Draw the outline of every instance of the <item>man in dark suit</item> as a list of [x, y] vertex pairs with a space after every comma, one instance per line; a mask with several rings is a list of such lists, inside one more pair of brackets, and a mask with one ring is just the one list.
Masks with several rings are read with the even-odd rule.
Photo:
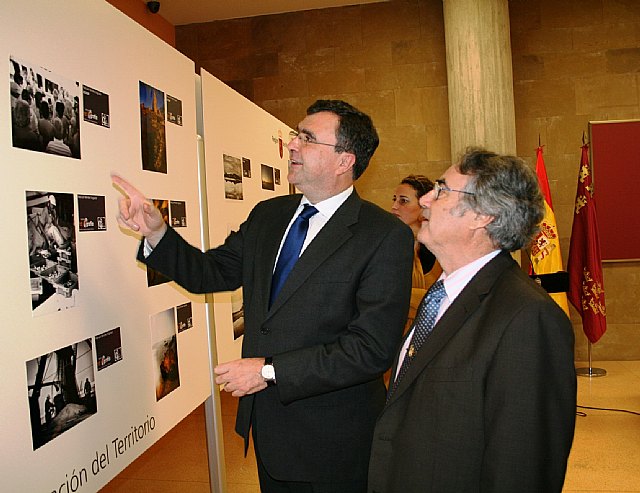
[[[216, 366], [216, 382], [240, 399], [235, 429], [247, 442], [252, 428], [262, 492], [366, 492], [368, 460], [375, 419], [384, 405], [386, 391], [382, 377], [397, 350], [408, 311], [411, 282], [413, 236], [410, 229], [392, 215], [361, 199], [353, 188], [354, 181], [364, 172], [379, 140], [370, 118], [343, 101], [318, 101], [311, 106], [288, 145], [290, 155], [288, 180], [304, 194], [279, 197], [258, 204], [243, 224], [218, 247], [203, 253], [186, 243], [172, 228], [168, 228], [150, 202], [137, 190], [116, 175], [113, 180], [128, 195], [120, 200], [120, 224], [145, 236], [138, 258], [194, 293], [234, 290], [243, 285], [245, 324], [242, 358]], [[298, 214], [312, 204], [318, 211], [308, 219], [308, 230], [299, 259], [277, 295], [271, 281], [290, 229], [295, 230]]]
[[[425, 314], [431, 311], [436, 325], [415, 323], [403, 344], [394, 368], [387, 404], [376, 422], [369, 472], [369, 491], [379, 493], [459, 493], [463, 492], [548, 493], [561, 492], [575, 425], [576, 383], [573, 358], [574, 336], [569, 319], [542, 289], [529, 279], [507, 252], [527, 246], [544, 214], [544, 206], [535, 175], [520, 159], [470, 148], [457, 165], [451, 166], [428, 194], [421, 198], [425, 218], [417, 238], [433, 252], [443, 269], [444, 298], [438, 303], [427, 303], [439, 289], [425, 295]], [[411, 337], [424, 333], [422, 346]], [[406, 357], [408, 366], [401, 369]]]

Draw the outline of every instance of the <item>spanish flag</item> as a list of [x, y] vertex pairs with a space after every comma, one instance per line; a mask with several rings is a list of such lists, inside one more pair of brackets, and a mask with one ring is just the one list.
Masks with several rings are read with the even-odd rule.
[[[543, 147], [539, 146], [536, 150], [537, 157], [536, 168], [536, 172], [541, 190], [545, 200], [545, 214], [540, 226], [540, 231], [533, 240], [531, 247], [531, 262], [532, 274], [539, 275], [559, 273], [563, 271], [562, 264], [562, 259], [558, 233], [555, 216], [553, 209], [547, 174], [543, 156]], [[569, 309], [566, 292], [550, 292], [549, 294], [564, 311], [569, 317]]]

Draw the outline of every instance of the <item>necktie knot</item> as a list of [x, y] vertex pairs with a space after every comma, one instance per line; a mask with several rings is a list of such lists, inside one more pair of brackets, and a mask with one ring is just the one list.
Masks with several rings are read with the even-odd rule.
[[296, 220], [301, 217], [304, 221], [309, 219], [319, 211], [313, 205], [309, 204], [304, 204], [303, 209], [298, 216]]

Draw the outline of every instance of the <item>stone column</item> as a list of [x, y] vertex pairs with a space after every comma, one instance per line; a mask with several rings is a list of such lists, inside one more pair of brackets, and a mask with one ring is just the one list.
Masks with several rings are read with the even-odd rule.
[[452, 163], [471, 145], [481, 146], [497, 152], [515, 154], [516, 150], [515, 118], [508, 0], [443, 0], [448, 86]]

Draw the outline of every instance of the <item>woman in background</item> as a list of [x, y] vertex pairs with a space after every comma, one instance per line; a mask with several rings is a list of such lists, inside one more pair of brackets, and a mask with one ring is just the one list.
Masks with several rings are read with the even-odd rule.
[[[422, 209], [418, 202], [421, 197], [433, 189], [434, 183], [423, 175], [410, 175], [401, 180], [395, 191], [391, 212], [411, 228], [415, 239], [420, 228], [423, 219]], [[416, 239], [414, 243], [414, 259], [412, 279], [412, 291], [410, 307], [407, 323], [405, 327], [405, 332], [411, 327], [418, 307], [427, 290], [439, 277], [442, 271], [433, 254], [423, 245], [419, 243]]]

